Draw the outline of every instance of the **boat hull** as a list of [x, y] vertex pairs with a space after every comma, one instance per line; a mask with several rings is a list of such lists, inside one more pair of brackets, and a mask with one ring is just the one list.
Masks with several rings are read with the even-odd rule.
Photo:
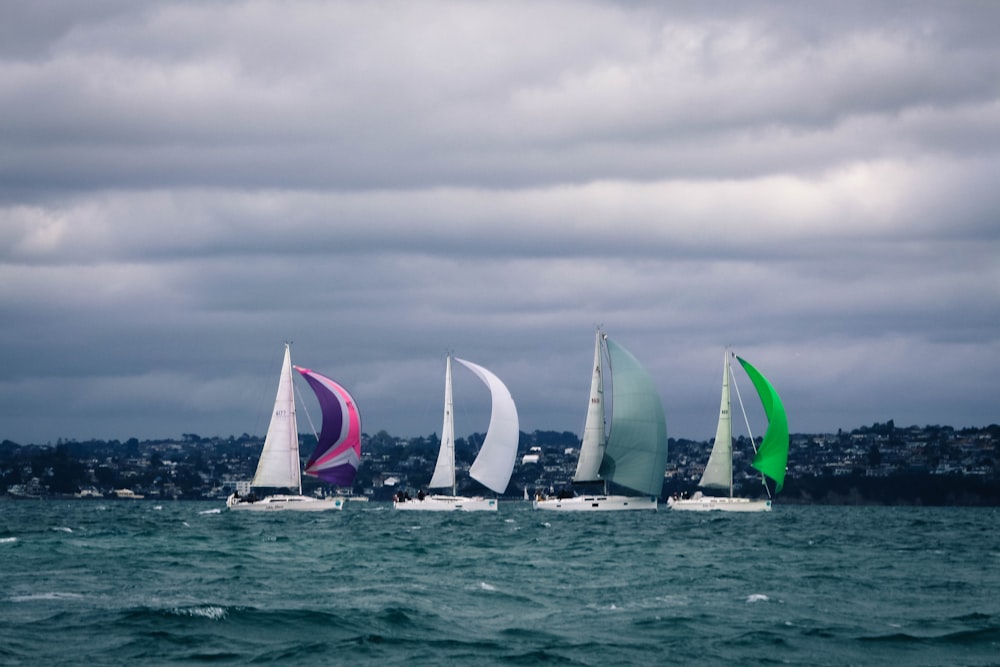
[[232, 494], [227, 500], [227, 506], [230, 510], [267, 512], [282, 511], [319, 511], [342, 510], [344, 505], [344, 497], [335, 497], [320, 498], [298, 495], [276, 495], [268, 496], [252, 502], [248, 502]]
[[493, 498], [429, 495], [421, 499], [396, 500], [393, 504], [395, 509], [409, 511], [497, 511], [498, 507], [497, 500]]
[[750, 512], [771, 512], [771, 500], [767, 499], [762, 500], [742, 498], [702, 496], [688, 499], [668, 499], [667, 505], [671, 510], [684, 511], [699, 511]]
[[603, 511], [657, 510], [657, 498], [648, 496], [602, 495], [586, 495], [569, 498], [535, 499], [532, 504], [533, 508], [539, 510], [564, 511], [584, 511], [588, 512]]

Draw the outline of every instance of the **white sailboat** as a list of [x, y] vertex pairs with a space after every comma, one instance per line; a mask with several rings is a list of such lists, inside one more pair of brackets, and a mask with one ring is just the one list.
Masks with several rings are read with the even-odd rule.
[[[767, 498], [752, 499], [735, 496], [733, 478], [733, 449], [730, 386], [731, 370], [730, 359], [731, 353], [727, 350], [725, 356], [720, 409], [716, 435], [712, 450], [699, 484], [701, 488], [727, 490], [728, 496], [711, 496], [699, 491], [691, 498], [668, 498], [668, 505], [672, 510], [699, 511], [757, 512], [771, 511], [771, 491], [764, 482]], [[788, 452], [788, 435], [787, 418], [779, 397], [770, 384], [759, 372], [743, 359], [736, 357], [748, 374], [762, 400], [769, 423], [768, 430], [751, 465], [776, 481], [776, 492], [782, 488]]]
[[[273, 488], [290, 489], [296, 493], [266, 495], [259, 499], [252, 491], [247, 497], [234, 493], [227, 500], [227, 507], [232, 510], [249, 511], [279, 511], [286, 510], [309, 511], [341, 510], [345, 500], [342, 495], [321, 498], [302, 495], [298, 434], [290, 349], [286, 343], [274, 408], [251, 488]], [[317, 435], [317, 445], [306, 466], [305, 472], [340, 486], [349, 486], [353, 480], [360, 462], [360, 416], [354, 400], [346, 390], [334, 381], [311, 370], [295, 367], [305, 378], [317, 395], [323, 414], [322, 432]]]
[[[490, 391], [492, 404], [491, 416], [486, 436], [478, 454], [469, 471], [470, 476], [499, 495], [506, 490], [514, 467], [519, 436], [519, 425], [515, 404], [507, 388], [497, 376], [481, 366], [456, 357], [455, 360], [470, 370], [486, 384]], [[455, 459], [452, 371], [452, 356], [448, 355], [446, 362], [444, 415], [440, 448], [435, 468], [428, 488], [451, 488], [451, 495], [436, 494], [430, 495], [419, 494], [416, 499], [397, 494], [393, 507], [400, 510], [444, 511], [497, 511], [497, 499], [480, 496], [468, 497], [457, 495]]]
[[[534, 509], [565, 511], [655, 510], [662, 488], [667, 456], [667, 440], [665, 419], [661, 401], [652, 379], [631, 353], [598, 330], [596, 335], [593, 373], [583, 440], [577, 467], [573, 480], [577, 484], [603, 483], [603, 492], [552, 498], [537, 497], [533, 502]], [[606, 349], [612, 375], [612, 411], [610, 432], [606, 435], [604, 391], [604, 353]], [[608, 494], [608, 483], [614, 483], [639, 495]]]

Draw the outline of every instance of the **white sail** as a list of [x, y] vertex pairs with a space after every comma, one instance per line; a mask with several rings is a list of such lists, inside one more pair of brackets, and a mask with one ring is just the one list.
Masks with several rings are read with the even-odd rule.
[[474, 372], [490, 389], [492, 400], [492, 411], [486, 437], [478, 455], [470, 469], [470, 476], [497, 493], [504, 493], [508, 484], [514, 467], [519, 437], [519, 424], [515, 404], [507, 388], [499, 378], [487, 369], [471, 362], [456, 358], [456, 360]]
[[699, 485], [703, 487], [728, 489], [732, 496], [732, 434], [729, 378], [730, 374], [729, 353], [727, 349], [725, 356], [720, 411], [714, 445]]
[[284, 357], [274, 407], [264, 445], [252, 483], [253, 487], [274, 487], [296, 489], [301, 493], [301, 478], [297, 427], [292, 379], [292, 367], [290, 359], [290, 346], [286, 344]]
[[446, 362], [444, 413], [440, 447], [436, 465], [428, 488], [451, 488], [455, 494], [456, 477], [455, 470], [454, 428], [451, 355], [449, 355]]
[[593, 373], [583, 439], [577, 466], [573, 482], [592, 482], [600, 479], [599, 471], [606, 447], [603, 378], [602, 334], [599, 329], [596, 334]]

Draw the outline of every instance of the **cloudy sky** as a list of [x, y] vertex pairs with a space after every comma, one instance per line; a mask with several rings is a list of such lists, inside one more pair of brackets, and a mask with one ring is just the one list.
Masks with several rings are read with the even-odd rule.
[[[785, 400], [792, 432], [832, 432], [892, 419], [898, 424], [984, 426], [1000, 419], [1000, 2], [609, 2], [570, 0], [507, 2], [211, 2], [0, 1], [0, 437], [18, 443], [264, 433], [285, 340], [293, 341], [293, 361], [333, 376], [356, 395], [367, 431], [421, 436], [440, 431], [444, 357], [449, 351], [490, 368], [506, 382], [518, 405], [522, 430], [582, 430], [596, 325], [645, 363], [660, 388], [671, 436], [707, 439], [715, 432], [723, 349], [730, 346], [768, 375]], [[485, 429], [479, 380], [459, 369], [455, 375], [460, 433]]]

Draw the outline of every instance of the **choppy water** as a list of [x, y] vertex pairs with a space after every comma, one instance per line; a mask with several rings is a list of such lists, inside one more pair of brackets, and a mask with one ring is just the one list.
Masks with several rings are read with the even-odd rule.
[[349, 504], [344, 511], [315, 514], [229, 513], [219, 503], [126, 501], [0, 502], [0, 665], [162, 664], [179, 662], [384, 665], [636, 665], [641, 664], [1000, 665], [1000, 510], [977, 508], [778, 507], [769, 515], [707, 515], [666, 511], [590, 515], [541, 513], [520, 502], [502, 503], [498, 514], [401, 513], [384, 504]]

